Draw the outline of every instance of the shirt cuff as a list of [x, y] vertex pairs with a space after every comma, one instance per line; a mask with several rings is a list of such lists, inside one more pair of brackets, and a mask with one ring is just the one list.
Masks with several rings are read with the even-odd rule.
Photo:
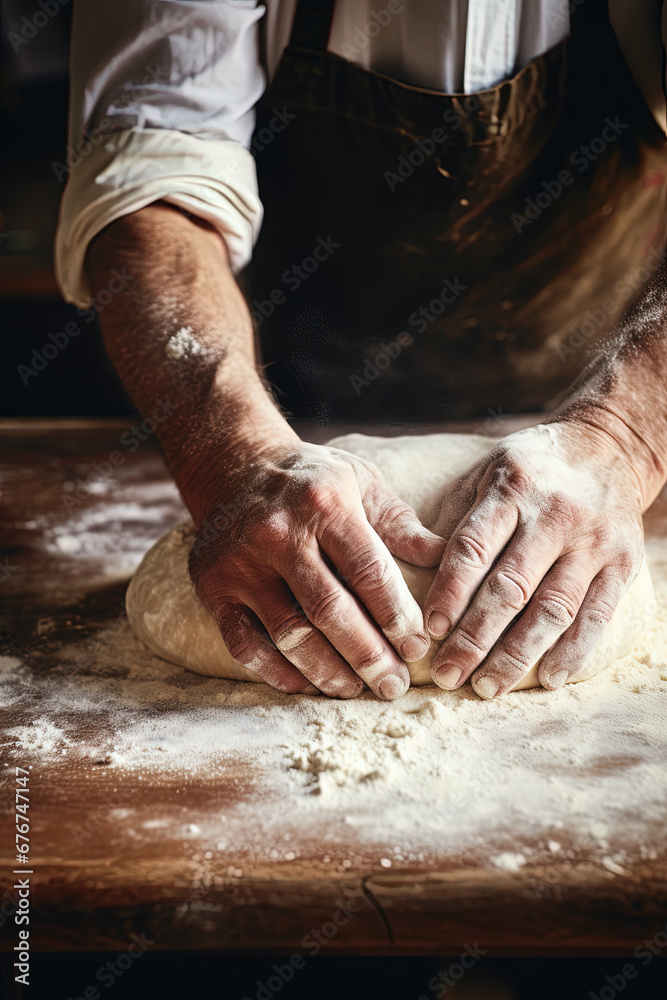
[[113, 133], [95, 145], [97, 129], [88, 134], [79, 151], [68, 150], [68, 180], [61, 204], [55, 243], [55, 265], [56, 279], [65, 300], [85, 309], [91, 304], [92, 293], [83, 268], [89, 242], [107, 225], [158, 200], [173, 204], [207, 221], [220, 232], [227, 246], [233, 271], [237, 273], [249, 262], [262, 220], [262, 207], [258, 196], [255, 164], [252, 154], [238, 142], [231, 140], [203, 140], [182, 132], [162, 129], [138, 129]]

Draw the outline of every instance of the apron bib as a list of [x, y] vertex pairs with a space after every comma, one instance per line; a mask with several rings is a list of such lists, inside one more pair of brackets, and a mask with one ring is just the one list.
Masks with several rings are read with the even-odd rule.
[[570, 384], [612, 326], [635, 300], [663, 259], [667, 233], [667, 140], [652, 116], [623, 59], [603, 0], [588, 0], [572, 14], [571, 37], [537, 58], [510, 80], [470, 96], [427, 91], [360, 68], [326, 50], [334, 3], [299, 1], [291, 38], [274, 80], [261, 103], [253, 142], [265, 219], [252, 262], [242, 278], [257, 329], [267, 378], [277, 389], [280, 402], [293, 414], [324, 424], [334, 420], [432, 420], [546, 407]]

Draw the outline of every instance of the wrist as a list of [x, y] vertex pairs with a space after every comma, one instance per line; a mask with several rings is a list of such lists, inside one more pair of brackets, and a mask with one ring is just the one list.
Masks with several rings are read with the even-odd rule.
[[241, 489], [253, 465], [281, 450], [293, 450], [301, 441], [277, 409], [258, 379], [259, 391], [216, 394], [195, 414], [193, 408], [182, 424], [179, 439], [171, 441], [164, 450], [176, 482], [195, 523], [200, 524], [208, 515], [212, 507], [224, 503]]
[[665, 480], [665, 466], [660, 456], [639, 428], [635, 428], [628, 416], [606, 402], [583, 401], [571, 403], [557, 412], [546, 422], [567, 424], [580, 429], [595, 443], [596, 452], [605, 456], [605, 461], [609, 468], [621, 467], [637, 491], [642, 511], [648, 507], [660, 490]]

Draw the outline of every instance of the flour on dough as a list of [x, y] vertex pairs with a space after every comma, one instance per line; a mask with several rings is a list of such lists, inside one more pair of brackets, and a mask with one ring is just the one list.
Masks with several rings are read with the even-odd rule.
[[[189, 520], [170, 531], [148, 551], [130, 583], [126, 598], [127, 614], [136, 636], [162, 658], [204, 675], [261, 682], [259, 675], [231, 658], [213, 618], [198, 600], [188, 572], [188, 555], [195, 538], [194, 525]], [[413, 507], [426, 527], [434, 528], [442, 505], [452, 484], [491, 451], [496, 441], [483, 435], [439, 434], [385, 438], [354, 434], [332, 440], [329, 445], [352, 453], [376, 464], [395, 493]], [[653, 589], [645, 560], [637, 579], [622, 599], [612, 620], [585, 666], [571, 681], [586, 680], [629, 653], [638, 645], [645, 633], [651, 616], [649, 610], [653, 605]], [[412, 566], [396, 561], [414, 597], [421, 607], [436, 571]], [[433, 642], [429, 651], [422, 660], [408, 665], [413, 686], [431, 683], [430, 664], [440, 643]], [[514, 689], [539, 686], [537, 662]]]

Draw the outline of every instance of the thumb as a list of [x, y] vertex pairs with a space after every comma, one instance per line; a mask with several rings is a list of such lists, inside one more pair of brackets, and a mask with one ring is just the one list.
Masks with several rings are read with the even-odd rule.
[[442, 537], [432, 532], [423, 525], [412, 508], [390, 491], [379, 488], [373, 491], [373, 495], [364, 497], [363, 502], [368, 520], [394, 557], [416, 566], [425, 567], [435, 567], [439, 565], [445, 549], [446, 542]]

